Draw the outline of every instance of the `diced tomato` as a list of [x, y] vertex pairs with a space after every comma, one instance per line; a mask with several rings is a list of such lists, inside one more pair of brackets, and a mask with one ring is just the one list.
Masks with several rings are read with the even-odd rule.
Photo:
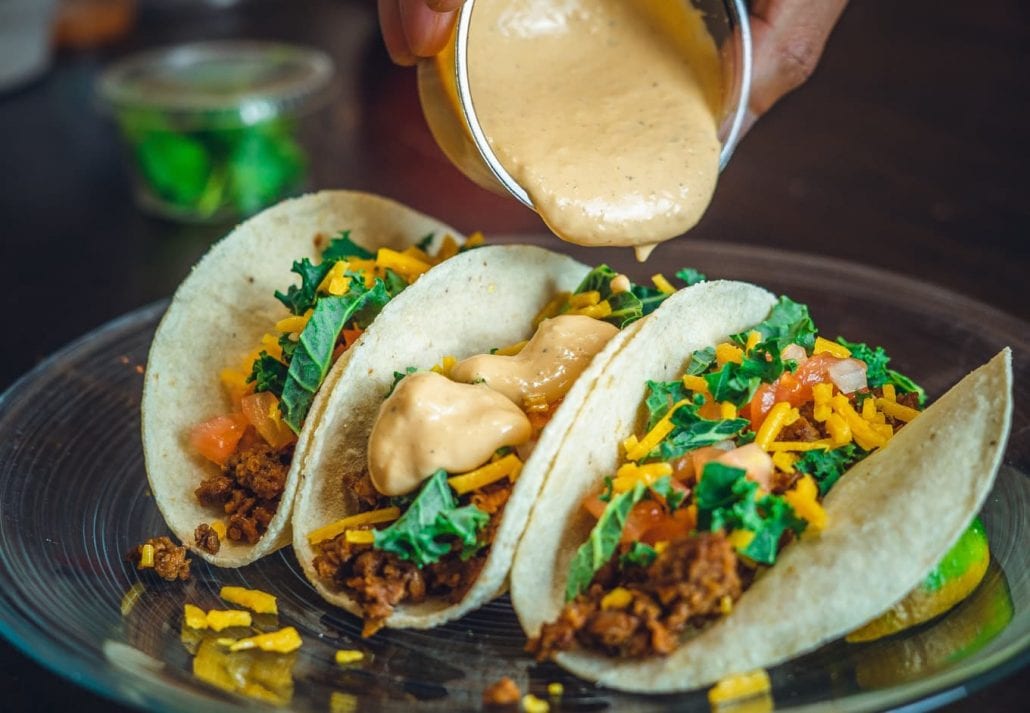
[[652, 544], [663, 541], [671, 541], [685, 536], [696, 527], [696, 515], [693, 507], [677, 509], [671, 516], [667, 515], [655, 524], [650, 527], [641, 535], [640, 540], [648, 544]]
[[746, 408], [752, 429], [757, 432], [768, 413], [776, 403], [785, 401], [796, 407], [813, 400], [812, 385], [829, 382], [828, 368], [842, 360], [837, 357], [824, 353], [815, 355], [804, 362], [794, 373], [784, 372], [776, 382], [760, 386]]
[[346, 348], [350, 348], [363, 332], [363, 330], [358, 328], [352, 329], [345, 329], [342, 330], [343, 341]]
[[595, 519], [600, 519], [607, 504], [607, 503], [601, 500], [598, 494], [591, 494], [583, 500], [582, 505]]
[[663, 506], [655, 500], [642, 500], [632, 508], [625, 524], [620, 542], [626, 543], [639, 540], [643, 533], [659, 523], [666, 515]]
[[745, 470], [749, 479], [760, 484], [765, 490], [769, 490], [773, 469], [773, 463], [771, 457], [760, 447], [754, 443], [750, 443], [723, 454], [717, 458], [717, 462]]
[[687, 453], [692, 462], [693, 471], [695, 474], [695, 478], [699, 477], [703, 470], [704, 465], [725, 455], [726, 451], [712, 446], [706, 446]]
[[244, 397], [241, 402], [241, 406], [243, 413], [247, 420], [265, 440], [269, 445], [276, 449], [284, 447], [295, 440], [296, 436], [290, 428], [281, 418], [279, 412], [279, 400], [272, 394], [268, 392], [260, 392]]
[[194, 426], [190, 433], [189, 439], [192, 446], [200, 455], [219, 465], [224, 465], [228, 458], [235, 450], [247, 427], [247, 421], [242, 414], [238, 413], [226, 416], [219, 416]]

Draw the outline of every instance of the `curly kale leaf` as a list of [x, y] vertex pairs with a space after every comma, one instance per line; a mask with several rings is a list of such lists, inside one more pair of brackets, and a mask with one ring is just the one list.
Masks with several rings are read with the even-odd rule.
[[472, 505], [458, 507], [458, 502], [447, 482], [447, 473], [442, 469], [435, 472], [424, 483], [419, 493], [402, 516], [387, 528], [374, 532], [374, 548], [393, 554], [422, 568], [437, 562], [451, 551], [455, 538], [462, 543], [462, 558], [466, 559], [476, 553], [482, 546], [478, 540], [478, 534], [488, 521], [490, 516]]
[[751, 329], [733, 336], [734, 341], [742, 345], [746, 343], [750, 331], [758, 331], [762, 342], [772, 341], [772, 345], [777, 353], [790, 344], [800, 344], [809, 354], [814, 347], [815, 336], [818, 332], [809, 314], [808, 307], [782, 295], [766, 319]]
[[602, 567], [615, 555], [627, 518], [634, 505], [646, 495], [646, 487], [641, 483], [637, 483], [632, 490], [626, 491], [613, 497], [592, 529], [588, 538], [578, 549], [572, 561], [565, 591], [566, 601], [572, 600], [587, 588], [598, 570]]
[[255, 383], [255, 392], [261, 392], [268, 391], [279, 397], [281, 396], [287, 376], [287, 369], [286, 365], [262, 351], [252, 365], [252, 372], [247, 378], [247, 383]]

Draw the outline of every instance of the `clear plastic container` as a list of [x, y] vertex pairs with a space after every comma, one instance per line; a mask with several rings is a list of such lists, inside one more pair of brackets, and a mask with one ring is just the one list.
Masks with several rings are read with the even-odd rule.
[[242, 218], [305, 188], [308, 176], [309, 154], [303, 143], [302, 123], [328, 100], [334, 72], [332, 61], [323, 52], [278, 43], [249, 41], [220, 41], [183, 45], [134, 55], [111, 66], [100, 79], [99, 94], [116, 119], [123, 138], [137, 202], [145, 209], [160, 216], [190, 222], [220, 222]]

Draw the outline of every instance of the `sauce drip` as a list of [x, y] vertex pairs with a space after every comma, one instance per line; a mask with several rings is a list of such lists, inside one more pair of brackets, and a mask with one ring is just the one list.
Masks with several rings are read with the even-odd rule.
[[642, 261], [653, 245], [683, 233], [697, 223], [711, 199], [718, 176], [720, 148], [716, 121], [722, 94], [721, 66], [714, 42], [705, 29], [700, 14], [686, 3], [660, 0], [478, 0], [469, 39], [470, 80], [479, 120], [496, 155], [528, 194], [548, 226], [563, 239], [577, 244], [638, 246], [637, 255]]
[[433, 372], [420, 372], [403, 378], [381, 407], [370, 437], [368, 449], [368, 468], [373, 485], [381, 494], [389, 496], [408, 494], [418, 488], [422, 481], [441, 468], [453, 473], [469, 471], [487, 462], [499, 447], [522, 445], [531, 437], [531, 425], [525, 413], [502, 395], [484, 385], [457, 383]]
[[533, 336], [518, 354], [511, 356], [484, 354], [465, 359], [454, 366], [451, 371], [452, 379], [468, 383], [480, 382], [502, 394], [516, 404], [523, 405], [528, 397], [541, 398], [549, 404], [563, 397], [576, 379], [618, 331], [614, 325], [583, 315], [563, 315], [542, 321]]

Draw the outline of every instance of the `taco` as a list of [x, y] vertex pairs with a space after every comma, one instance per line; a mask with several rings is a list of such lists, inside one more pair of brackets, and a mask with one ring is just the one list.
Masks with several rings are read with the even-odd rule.
[[442, 223], [389, 200], [360, 192], [328, 191], [286, 201], [246, 221], [210, 250], [178, 289], [157, 330], [149, 354], [142, 405], [142, 430], [146, 467], [152, 492], [169, 527], [182, 542], [212, 564], [234, 567], [249, 563], [289, 542], [289, 516], [301, 464], [322, 405], [319, 395], [335, 383], [334, 360], [338, 368], [352, 345], [384, 306], [431, 266], [463, 249], [461, 236]]
[[673, 290], [660, 276], [654, 288], [635, 284], [603, 265], [591, 270], [569, 258], [531, 246], [493, 246], [460, 256], [430, 273], [393, 302], [364, 340], [355, 346], [314, 433], [294, 513], [294, 550], [308, 578], [326, 600], [363, 617], [365, 636], [384, 626], [426, 628], [453, 619], [493, 598], [503, 589], [514, 549], [550, 461], [587, 392], [639, 322]]
[[747, 284], [723, 281], [699, 284], [670, 298], [606, 365], [608, 375], [589, 392], [552, 463], [513, 564], [510, 596], [533, 652], [581, 676], [622, 690], [656, 692], [685, 690], [794, 657], [864, 625], [916, 588], [971, 523], [991, 486], [1002, 455], [1010, 420], [1010, 354], [1005, 350], [923, 411], [924, 392], [910, 379], [890, 368], [883, 349], [819, 336], [806, 307]]

